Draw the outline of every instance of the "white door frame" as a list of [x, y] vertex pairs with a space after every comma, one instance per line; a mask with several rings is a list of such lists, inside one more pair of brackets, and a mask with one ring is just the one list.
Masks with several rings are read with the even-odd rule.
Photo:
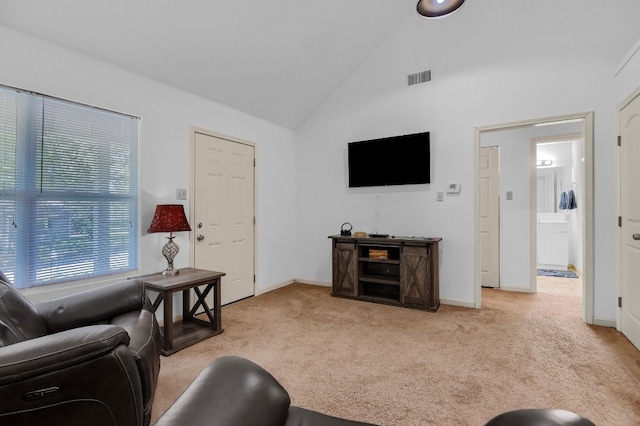
[[[561, 124], [563, 122], [582, 120], [583, 154], [583, 185], [584, 190], [583, 201], [584, 225], [582, 229], [583, 242], [582, 259], [583, 272], [582, 317], [583, 321], [588, 324], [593, 324], [594, 262], [594, 205], [593, 201], [594, 185], [593, 177], [594, 173], [594, 112], [589, 112], [579, 113], [499, 124], [479, 127], [475, 127], [474, 148], [474, 207], [475, 213], [474, 222], [474, 270], [475, 308], [481, 308], [482, 303], [480, 235], [479, 212], [480, 207], [479, 186], [479, 160], [482, 135], [491, 131], [513, 129], [551, 123]], [[531, 228], [535, 229], [536, 214], [531, 214]], [[535, 257], [535, 252], [531, 255]]]
[[[258, 250], [257, 252], [258, 243], [257, 239], [258, 235], [258, 219], [257, 214], [258, 208], [257, 204], [258, 184], [257, 176], [258, 172], [258, 149], [255, 143], [235, 137], [190, 125], [189, 133], [190, 137], [190, 172], [189, 207], [189, 222], [193, 224], [195, 220], [194, 216], [195, 212], [195, 173], [196, 149], [195, 145], [196, 137], [196, 133], [202, 134], [236, 143], [252, 146], [254, 149], [254, 157], [255, 161], [254, 174], [254, 228], [253, 267], [255, 276], [254, 283], [254, 295], [257, 294], [259, 279], [257, 266], [258, 264]], [[190, 245], [190, 251], [189, 266], [195, 267], [195, 258], [196, 238], [191, 238]]]

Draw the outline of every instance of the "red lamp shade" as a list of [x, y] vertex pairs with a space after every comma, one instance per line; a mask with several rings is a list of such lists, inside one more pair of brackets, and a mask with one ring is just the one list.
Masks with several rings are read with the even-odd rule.
[[148, 231], [149, 233], [162, 232], [169, 232], [168, 242], [163, 246], [162, 253], [168, 263], [167, 269], [161, 273], [165, 276], [177, 275], [180, 271], [173, 268], [173, 261], [179, 250], [179, 246], [172, 240], [174, 239], [173, 232], [184, 231], [192, 231], [185, 215], [184, 209], [181, 204], [168, 204], [166, 205], [157, 205], [153, 219]]
[[154, 216], [148, 231], [149, 233], [162, 232], [192, 231], [185, 215], [183, 204], [166, 204], [164, 205], [157, 205]]

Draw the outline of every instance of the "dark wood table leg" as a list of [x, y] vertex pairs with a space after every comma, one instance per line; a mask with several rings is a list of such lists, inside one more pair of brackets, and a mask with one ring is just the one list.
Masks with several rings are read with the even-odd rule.
[[182, 291], [182, 315], [183, 321], [188, 321], [190, 320], [192, 316], [190, 314], [190, 289], [187, 289]]
[[220, 295], [221, 289], [221, 279], [217, 278], [215, 282], [213, 291], [214, 291], [214, 306], [215, 313], [214, 311], [215, 329], [217, 330], [222, 330], [221, 323], [221, 293]]
[[[219, 278], [205, 285], [206, 286], [202, 293], [198, 287], [192, 287], [196, 296], [196, 301], [190, 308], [188, 315], [184, 315], [186, 319], [188, 316], [189, 321], [195, 322], [209, 327], [217, 331], [221, 331], [221, 302], [220, 297], [221, 281]], [[197, 309], [203, 307], [204, 313], [208, 318], [208, 322], [195, 317]], [[213, 299], [213, 309], [211, 309], [206, 301], [206, 298], [209, 293], [212, 293]]]
[[167, 291], [164, 296], [164, 312], [163, 341], [164, 339], [163, 345], [166, 352], [170, 352], [173, 348], [173, 296], [171, 292]]
[[[164, 292], [151, 291], [149, 292], [156, 293], [156, 295], [155, 299], [152, 303], [152, 307], [151, 308], [154, 314], [157, 310], [164, 297]], [[148, 290], [147, 294], [151, 299], [151, 297]]]
[[[194, 321], [207, 325], [214, 329], [215, 323], [211, 313], [211, 309], [208, 305], [206, 301], [207, 296], [211, 290], [214, 284], [213, 282], [206, 284], [204, 292], [201, 292], [199, 287], [194, 287], [193, 289], [196, 296], [196, 301], [190, 309], [189, 318]], [[209, 321], [208, 323], [195, 317], [197, 309], [201, 306], [204, 314], [208, 317]]]

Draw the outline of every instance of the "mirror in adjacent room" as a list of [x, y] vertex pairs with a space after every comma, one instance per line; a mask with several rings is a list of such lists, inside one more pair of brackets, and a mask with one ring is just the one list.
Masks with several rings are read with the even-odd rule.
[[565, 187], [566, 171], [566, 167], [537, 167], [537, 209], [538, 213], [556, 213], [560, 211], [559, 208], [561, 194]]

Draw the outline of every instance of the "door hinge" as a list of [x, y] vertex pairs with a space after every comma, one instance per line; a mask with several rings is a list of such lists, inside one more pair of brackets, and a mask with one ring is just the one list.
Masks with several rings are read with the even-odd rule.
[[620, 148], [621, 144], [621, 136], [620, 134], [617, 138], [617, 144]]
[[618, 307], [621, 308], [622, 306], [622, 297], [618, 297]]
[[256, 276], [254, 273], [253, 278], [253, 282], [255, 285], [256, 280]]
[[256, 160], [254, 157], [253, 163], [254, 169], [256, 166]]
[[618, 226], [621, 227], [622, 227], [622, 218], [620, 215], [618, 218]]

